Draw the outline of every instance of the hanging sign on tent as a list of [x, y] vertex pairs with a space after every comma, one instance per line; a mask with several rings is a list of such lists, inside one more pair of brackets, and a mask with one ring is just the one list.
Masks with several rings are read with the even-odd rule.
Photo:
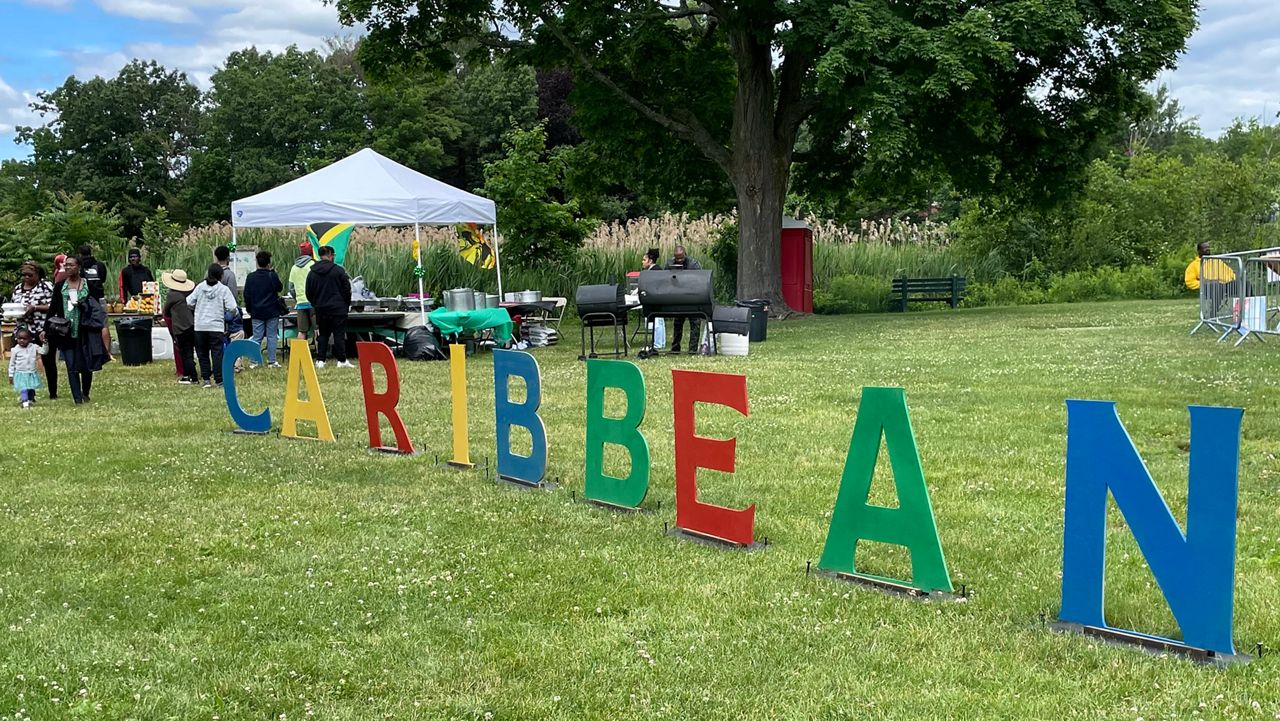
[[334, 262], [339, 265], [343, 265], [354, 225], [349, 223], [312, 223], [307, 226], [308, 239], [317, 257], [320, 247], [326, 246], [334, 248], [335, 257]]
[[495, 257], [492, 248], [476, 223], [466, 223], [456, 225], [459, 236], [459, 251], [464, 260], [471, 264], [484, 269], [495, 269]]

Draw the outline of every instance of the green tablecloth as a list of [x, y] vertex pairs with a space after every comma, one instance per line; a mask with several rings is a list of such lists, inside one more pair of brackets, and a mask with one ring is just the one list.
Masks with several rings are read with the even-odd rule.
[[493, 328], [495, 339], [503, 346], [511, 340], [513, 332], [513, 323], [507, 310], [503, 308], [490, 308], [467, 311], [451, 311], [441, 308], [428, 312], [429, 321], [446, 336], [456, 335], [465, 330], [476, 331]]

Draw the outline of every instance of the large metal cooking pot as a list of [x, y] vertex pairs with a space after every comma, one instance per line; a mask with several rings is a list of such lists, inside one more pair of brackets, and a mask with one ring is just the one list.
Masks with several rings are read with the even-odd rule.
[[486, 293], [481, 290], [475, 290], [473, 293], [473, 309], [482, 309], [486, 307]]
[[496, 294], [486, 294], [485, 299], [485, 308], [499, 308], [499, 298], [501, 297]]
[[469, 288], [461, 288], [457, 289], [449, 290], [444, 291], [446, 309], [453, 312], [474, 310], [474, 291]]
[[519, 292], [508, 292], [503, 294], [503, 303], [519, 303]]
[[525, 290], [518, 293], [518, 302], [523, 303], [536, 303], [542, 301], [542, 292], [537, 290]]

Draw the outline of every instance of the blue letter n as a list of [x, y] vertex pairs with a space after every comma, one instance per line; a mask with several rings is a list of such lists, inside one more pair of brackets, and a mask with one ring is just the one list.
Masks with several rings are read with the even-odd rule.
[[1109, 490], [1135, 538], [1181, 630], [1185, 645], [1233, 655], [1232, 629], [1239, 444], [1243, 409], [1189, 406], [1191, 434], [1186, 533], [1182, 533], [1120, 421], [1113, 402], [1067, 400], [1068, 430], [1061, 621], [1104, 628], [1103, 589], [1107, 496]]

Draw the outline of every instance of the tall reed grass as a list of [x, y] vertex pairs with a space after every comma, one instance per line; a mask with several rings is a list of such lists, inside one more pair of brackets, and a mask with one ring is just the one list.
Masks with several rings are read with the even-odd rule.
[[[622, 223], [601, 224], [570, 263], [523, 268], [508, 265], [503, 268], [503, 291], [538, 289], [546, 295], [572, 298], [578, 285], [618, 281], [640, 266], [640, 257], [647, 248], [658, 247], [666, 258], [674, 245], [681, 244], [708, 269], [716, 270], [709, 251], [720, 227], [737, 221], [733, 215], [690, 216], [681, 214], [668, 214], [654, 218], [642, 218]], [[898, 275], [949, 275], [957, 272], [981, 281], [997, 276], [997, 267], [967, 267], [950, 248], [945, 224], [867, 221], [852, 227], [824, 221], [811, 221], [815, 241], [814, 260], [814, 288], [825, 288], [833, 279], [850, 274], [889, 278]], [[352, 276], [363, 276], [369, 287], [384, 298], [417, 292], [412, 253], [413, 228], [358, 227], [353, 233], [345, 264]], [[451, 227], [421, 229], [425, 290], [436, 298], [441, 290], [463, 286], [497, 292], [496, 272], [470, 266], [456, 253], [456, 233]], [[224, 223], [189, 229], [172, 248], [149, 257], [146, 262], [156, 271], [182, 268], [197, 277], [212, 260], [212, 248], [231, 242], [231, 225]], [[307, 238], [303, 229], [252, 228], [237, 230], [237, 245], [242, 249], [252, 247], [273, 252], [275, 267], [283, 273], [298, 254], [298, 245]]]

